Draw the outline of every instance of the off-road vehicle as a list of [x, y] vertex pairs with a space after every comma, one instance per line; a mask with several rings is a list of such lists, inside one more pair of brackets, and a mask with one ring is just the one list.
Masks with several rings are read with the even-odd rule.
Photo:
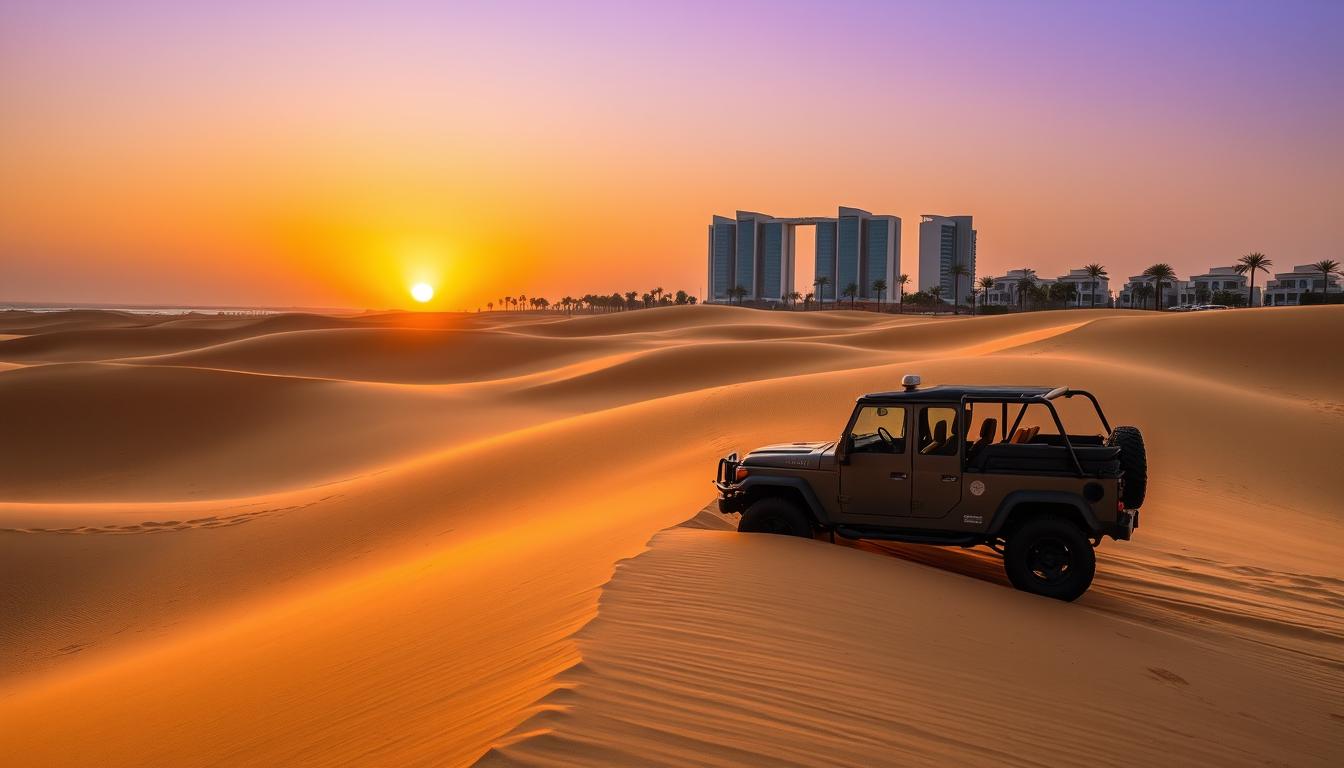
[[[1028, 386], [920, 386], [919, 376], [905, 376], [900, 390], [860, 396], [839, 441], [772, 444], [738, 457], [735, 452], [719, 461], [716, 480], [722, 513], [742, 513], [738, 531], [894, 541], [966, 547], [985, 544], [1003, 557], [1008, 578], [1017, 589], [1071, 601], [1087, 591], [1095, 571], [1094, 549], [1104, 537], [1128, 541], [1137, 525], [1146, 487], [1146, 452], [1139, 429], [1128, 426], [1111, 427], [1095, 396], [1083, 390]], [[1104, 431], [1099, 434], [1076, 434], [1066, 431], [1055, 403], [1078, 396], [1089, 400]]]

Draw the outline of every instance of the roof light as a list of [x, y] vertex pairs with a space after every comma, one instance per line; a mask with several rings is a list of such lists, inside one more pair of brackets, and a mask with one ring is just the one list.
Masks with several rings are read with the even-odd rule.
[[906, 391], [914, 391], [921, 383], [921, 379], [919, 375], [907, 374], [902, 377], [901, 384]]

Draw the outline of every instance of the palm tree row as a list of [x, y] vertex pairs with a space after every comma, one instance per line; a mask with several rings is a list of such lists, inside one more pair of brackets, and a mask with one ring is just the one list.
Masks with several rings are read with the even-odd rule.
[[[578, 310], [621, 311], [660, 306], [695, 304], [698, 299], [681, 290], [671, 293], [658, 286], [642, 294], [632, 291], [607, 295], [587, 294], [581, 297], [566, 296], [553, 303], [542, 297], [503, 296], [486, 304], [488, 310], [527, 308], [542, 311], [553, 308], [567, 312]], [[1050, 302], [1055, 306], [1076, 300], [1082, 307], [1082, 295], [1072, 283], [1057, 283], [1046, 287], [1039, 284], [1035, 271], [1025, 267], [1014, 283], [1019, 309], [1025, 309], [1028, 297], [1034, 302]], [[1142, 275], [1151, 279], [1134, 287], [1133, 297], [1137, 306], [1146, 306], [1149, 299], [1154, 299], [1153, 309], [1162, 308], [1164, 289], [1176, 282], [1176, 273], [1169, 263], [1156, 263], [1144, 270]], [[815, 291], [804, 294], [795, 290], [782, 296], [785, 305], [801, 304], [806, 311], [815, 303], [819, 309], [826, 309], [828, 296], [834, 307], [837, 299], [829, 277], [821, 275], [814, 280]], [[1247, 306], [1251, 305], [1257, 272], [1269, 273], [1274, 262], [1261, 253], [1251, 253], [1240, 258], [1234, 268], [1238, 274], [1249, 275]], [[993, 277], [985, 276], [974, 282], [968, 302], [973, 312], [986, 305], [988, 294], [997, 285]], [[1344, 275], [1339, 261], [1324, 259], [1310, 266], [1322, 274], [1322, 295], [1328, 294], [1330, 275]], [[1095, 308], [1098, 283], [1109, 274], [1103, 265], [1092, 262], [1083, 268], [1092, 281], [1089, 293], [1089, 306]], [[883, 311], [890, 286], [886, 279], [877, 279], [870, 284], [871, 295], [876, 297], [879, 312]], [[894, 279], [898, 311], [903, 312], [909, 275], [900, 274]], [[955, 264], [949, 271], [953, 279], [953, 296], [960, 295], [960, 278], [973, 276], [964, 264]], [[861, 290], [858, 282], [849, 282], [840, 292], [840, 296], [849, 299], [851, 309], [855, 308]], [[940, 302], [943, 291], [942, 286], [932, 286], [925, 291], [913, 295], [917, 299], [922, 296]], [[749, 292], [741, 285], [728, 289], [729, 299], [741, 302]], [[960, 306], [954, 303], [953, 312], [960, 312]]]
[[622, 311], [661, 306], [697, 304], [698, 299], [682, 289], [670, 294], [660, 286], [642, 294], [636, 291], [619, 292], [608, 295], [600, 294], [587, 294], [581, 297], [565, 296], [555, 302], [539, 297], [528, 298], [525, 294], [515, 296], [504, 296], [486, 303], [487, 310], [493, 311], [498, 307], [501, 311], [529, 307], [534, 310], [541, 311], [553, 308], [569, 313], [578, 310]]

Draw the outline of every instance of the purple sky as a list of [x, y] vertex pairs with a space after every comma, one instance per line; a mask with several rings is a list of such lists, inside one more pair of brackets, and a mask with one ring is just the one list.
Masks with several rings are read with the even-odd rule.
[[703, 227], [711, 213], [747, 208], [787, 215], [827, 213], [840, 203], [904, 217], [904, 270], [914, 272], [919, 213], [972, 213], [981, 232], [980, 274], [1028, 265], [1047, 275], [1099, 260], [1121, 277], [1161, 260], [1188, 274], [1259, 249], [1283, 267], [1340, 255], [1344, 229], [1344, 2], [548, 3], [98, 3], [0, 2], [0, 300], [291, 303], [387, 306], [404, 303], [408, 280], [440, 283], [444, 306], [473, 306], [500, 293], [554, 294], [703, 285]]

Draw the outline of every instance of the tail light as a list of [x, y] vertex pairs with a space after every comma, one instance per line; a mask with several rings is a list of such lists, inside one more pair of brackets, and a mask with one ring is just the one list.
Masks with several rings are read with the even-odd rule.
[[734, 477], [736, 482], [740, 482], [748, 477], [749, 471], [746, 467], [740, 466], [736, 468]]

